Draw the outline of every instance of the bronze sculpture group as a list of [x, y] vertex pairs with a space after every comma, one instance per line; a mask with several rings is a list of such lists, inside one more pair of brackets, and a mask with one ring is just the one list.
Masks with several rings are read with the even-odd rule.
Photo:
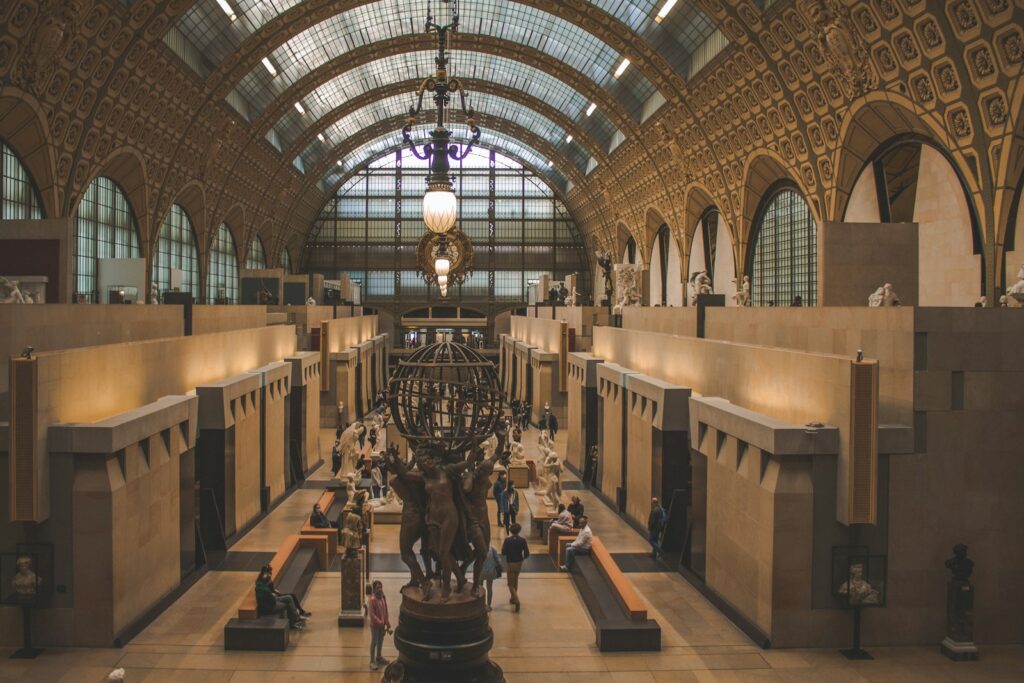
[[[472, 563], [473, 570], [472, 592], [480, 590], [480, 574], [490, 545], [490, 531], [487, 501], [491, 475], [498, 460], [507, 459], [505, 451], [507, 425], [501, 420], [495, 428], [498, 444], [489, 458], [480, 446], [474, 447], [467, 459], [453, 461], [427, 446], [414, 447], [411, 463], [404, 461], [395, 447], [389, 447], [385, 455], [389, 471], [395, 474], [390, 484], [403, 502], [399, 543], [402, 560], [410, 570], [412, 580], [406, 585], [420, 587], [425, 602], [434, 596], [434, 580], [440, 584], [440, 602], [447, 602], [451, 596], [453, 575], [456, 583], [455, 592], [460, 593], [467, 583], [466, 571]], [[414, 550], [417, 541], [420, 545], [421, 566]]]

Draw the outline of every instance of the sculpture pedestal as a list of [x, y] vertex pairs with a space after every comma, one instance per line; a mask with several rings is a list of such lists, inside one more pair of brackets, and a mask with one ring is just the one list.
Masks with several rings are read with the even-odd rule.
[[460, 593], [452, 593], [447, 602], [440, 602], [440, 589], [435, 581], [431, 599], [424, 602], [422, 591], [417, 587], [403, 588], [398, 626], [394, 635], [394, 643], [406, 668], [405, 682], [414, 683], [497, 683], [505, 680], [501, 669], [489, 660], [488, 654], [493, 644], [493, 633], [490, 627], [485, 597], [482, 590], [475, 595], [468, 586]]
[[365, 620], [365, 587], [363, 579], [365, 550], [361, 548], [355, 557], [343, 556], [340, 561], [341, 565], [341, 605], [338, 617], [338, 626], [363, 627]]
[[530, 473], [527, 465], [512, 464], [508, 468], [508, 474], [509, 480], [513, 482], [517, 488], [524, 489], [529, 486], [530, 478]]
[[972, 661], [978, 659], [978, 651], [973, 641], [973, 586], [967, 581], [953, 579], [947, 583], [947, 614], [946, 637], [941, 644], [941, 652], [954, 661]]

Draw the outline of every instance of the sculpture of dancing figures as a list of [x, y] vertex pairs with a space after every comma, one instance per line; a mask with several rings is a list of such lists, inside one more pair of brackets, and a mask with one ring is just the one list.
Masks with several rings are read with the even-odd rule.
[[447, 602], [451, 592], [451, 579], [453, 572], [456, 577], [456, 593], [466, 584], [464, 573], [455, 558], [455, 543], [460, 524], [460, 514], [454, 498], [454, 482], [461, 476], [461, 472], [471, 464], [467, 461], [447, 465], [441, 460], [428, 452], [420, 452], [415, 455], [417, 465], [422, 473], [427, 495], [426, 522], [429, 551], [440, 568], [441, 602]]
[[597, 262], [602, 271], [605, 297], [607, 304], [612, 304], [612, 270], [613, 266], [612, 259], [610, 252], [599, 250], [595, 253]]
[[1007, 290], [1007, 295], [1016, 301], [1020, 304], [1024, 305], [1024, 264], [1021, 264], [1020, 269], [1017, 276], [1019, 280]]
[[[409, 470], [407, 465], [399, 456], [399, 452], [397, 446], [390, 446], [384, 455], [389, 471], [396, 474], [390, 481], [389, 496], [393, 491], [403, 501], [399, 541], [400, 557], [411, 572], [411, 580], [406, 586], [419, 586], [423, 592], [424, 600], [429, 599], [430, 583], [428, 578], [431, 574], [426, 521], [427, 495], [423, 472]], [[420, 567], [413, 549], [417, 541], [421, 541], [421, 554], [426, 572]]]
[[546, 480], [545, 495], [545, 502], [551, 508], [556, 509], [561, 501], [561, 496], [562, 492], [560, 482], [560, 475], [562, 468], [557, 453], [550, 449], [543, 465]]
[[339, 473], [346, 475], [353, 473], [358, 469], [359, 462], [362, 456], [361, 454], [363, 442], [367, 431], [365, 426], [360, 422], [356, 422], [346, 428], [342, 435], [340, 441], [339, 450], [341, 454], [343, 466]]
[[480, 586], [482, 568], [490, 548], [490, 518], [487, 505], [487, 497], [491, 487], [490, 478], [495, 465], [502, 455], [507, 435], [507, 424], [500, 420], [496, 428], [497, 446], [491, 450], [490, 455], [486, 455], [483, 448], [475, 450], [474, 460], [470, 469], [463, 473], [463, 492], [466, 515], [466, 536], [473, 549], [473, 581], [472, 588], [475, 593]]
[[690, 285], [693, 291], [691, 298], [691, 305], [697, 305], [697, 299], [700, 295], [713, 294], [713, 284], [711, 279], [708, 275], [706, 271], [697, 271], [691, 275]]
[[742, 284], [736, 293], [732, 297], [737, 306], [742, 307], [749, 306], [751, 302], [750, 299], [750, 276], [744, 275], [742, 279]]
[[5, 304], [9, 303], [20, 304], [26, 303], [24, 295], [20, 289], [19, 285], [19, 281], [0, 277], [0, 304]]

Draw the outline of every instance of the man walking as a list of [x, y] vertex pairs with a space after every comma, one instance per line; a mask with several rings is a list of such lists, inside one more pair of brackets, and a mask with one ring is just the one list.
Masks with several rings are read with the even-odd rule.
[[660, 546], [661, 538], [667, 522], [667, 514], [657, 498], [652, 498], [651, 509], [649, 516], [647, 525], [648, 533], [648, 541], [652, 548], [652, 558], [657, 560], [662, 551]]
[[527, 542], [519, 535], [522, 528], [518, 523], [513, 523], [510, 527], [509, 531], [511, 535], [504, 541], [501, 554], [505, 559], [507, 574], [507, 581], [510, 593], [510, 601], [515, 607], [515, 612], [519, 612], [521, 606], [518, 594], [518, 581], [523, 562], [529, 557], [530, 553]]

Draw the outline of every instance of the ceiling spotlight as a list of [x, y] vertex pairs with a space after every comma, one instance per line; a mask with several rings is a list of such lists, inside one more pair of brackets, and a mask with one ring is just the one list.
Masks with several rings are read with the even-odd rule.
[[301, 102], [296, 101], [294, 105], [295, 108], [301, 116], [305, 114], [305, 110], [301, 103]]
[[226, 0], [217, 0], [217, 3], [224, 13], [229, 17], [230, 21], [234, 22], [237, 17], [233, 9]]
[[340, 159], [336, 161], [336, 165], [340, 168], [343, 164], [342, 160]]
[[616, 69], [614, 73], [614, 78], [619, 78], [623, 74], [630, 64], [630, 60], [628, 58], [624, 58], [620, 64]]
[[322, 133], [318, 133], [317, 136], [318, 140], [322, 143], [325, 143], [326, 141], [325, 137]]
[[597, 103], [591, 103], [587, 109], [586, 112], [586, 116], [589, 117], [593, 114], [597, 107]]
[[269, 73], [272, 77], [276, 77], [278, 73], [275, 67], [268, 57], [264, 57], [261, 61], [264, 66]]
[[658, 13], [655, 18], [655, 23], [661, 23], [661, 22], [673, 8], [677, 4], [677, 0], [666, 0], [665, 4], [662, 7]]
[[570, 134], [565, 138], [566, 143], [571, 143], [573, 140], [574, 139], [572, 135]]

